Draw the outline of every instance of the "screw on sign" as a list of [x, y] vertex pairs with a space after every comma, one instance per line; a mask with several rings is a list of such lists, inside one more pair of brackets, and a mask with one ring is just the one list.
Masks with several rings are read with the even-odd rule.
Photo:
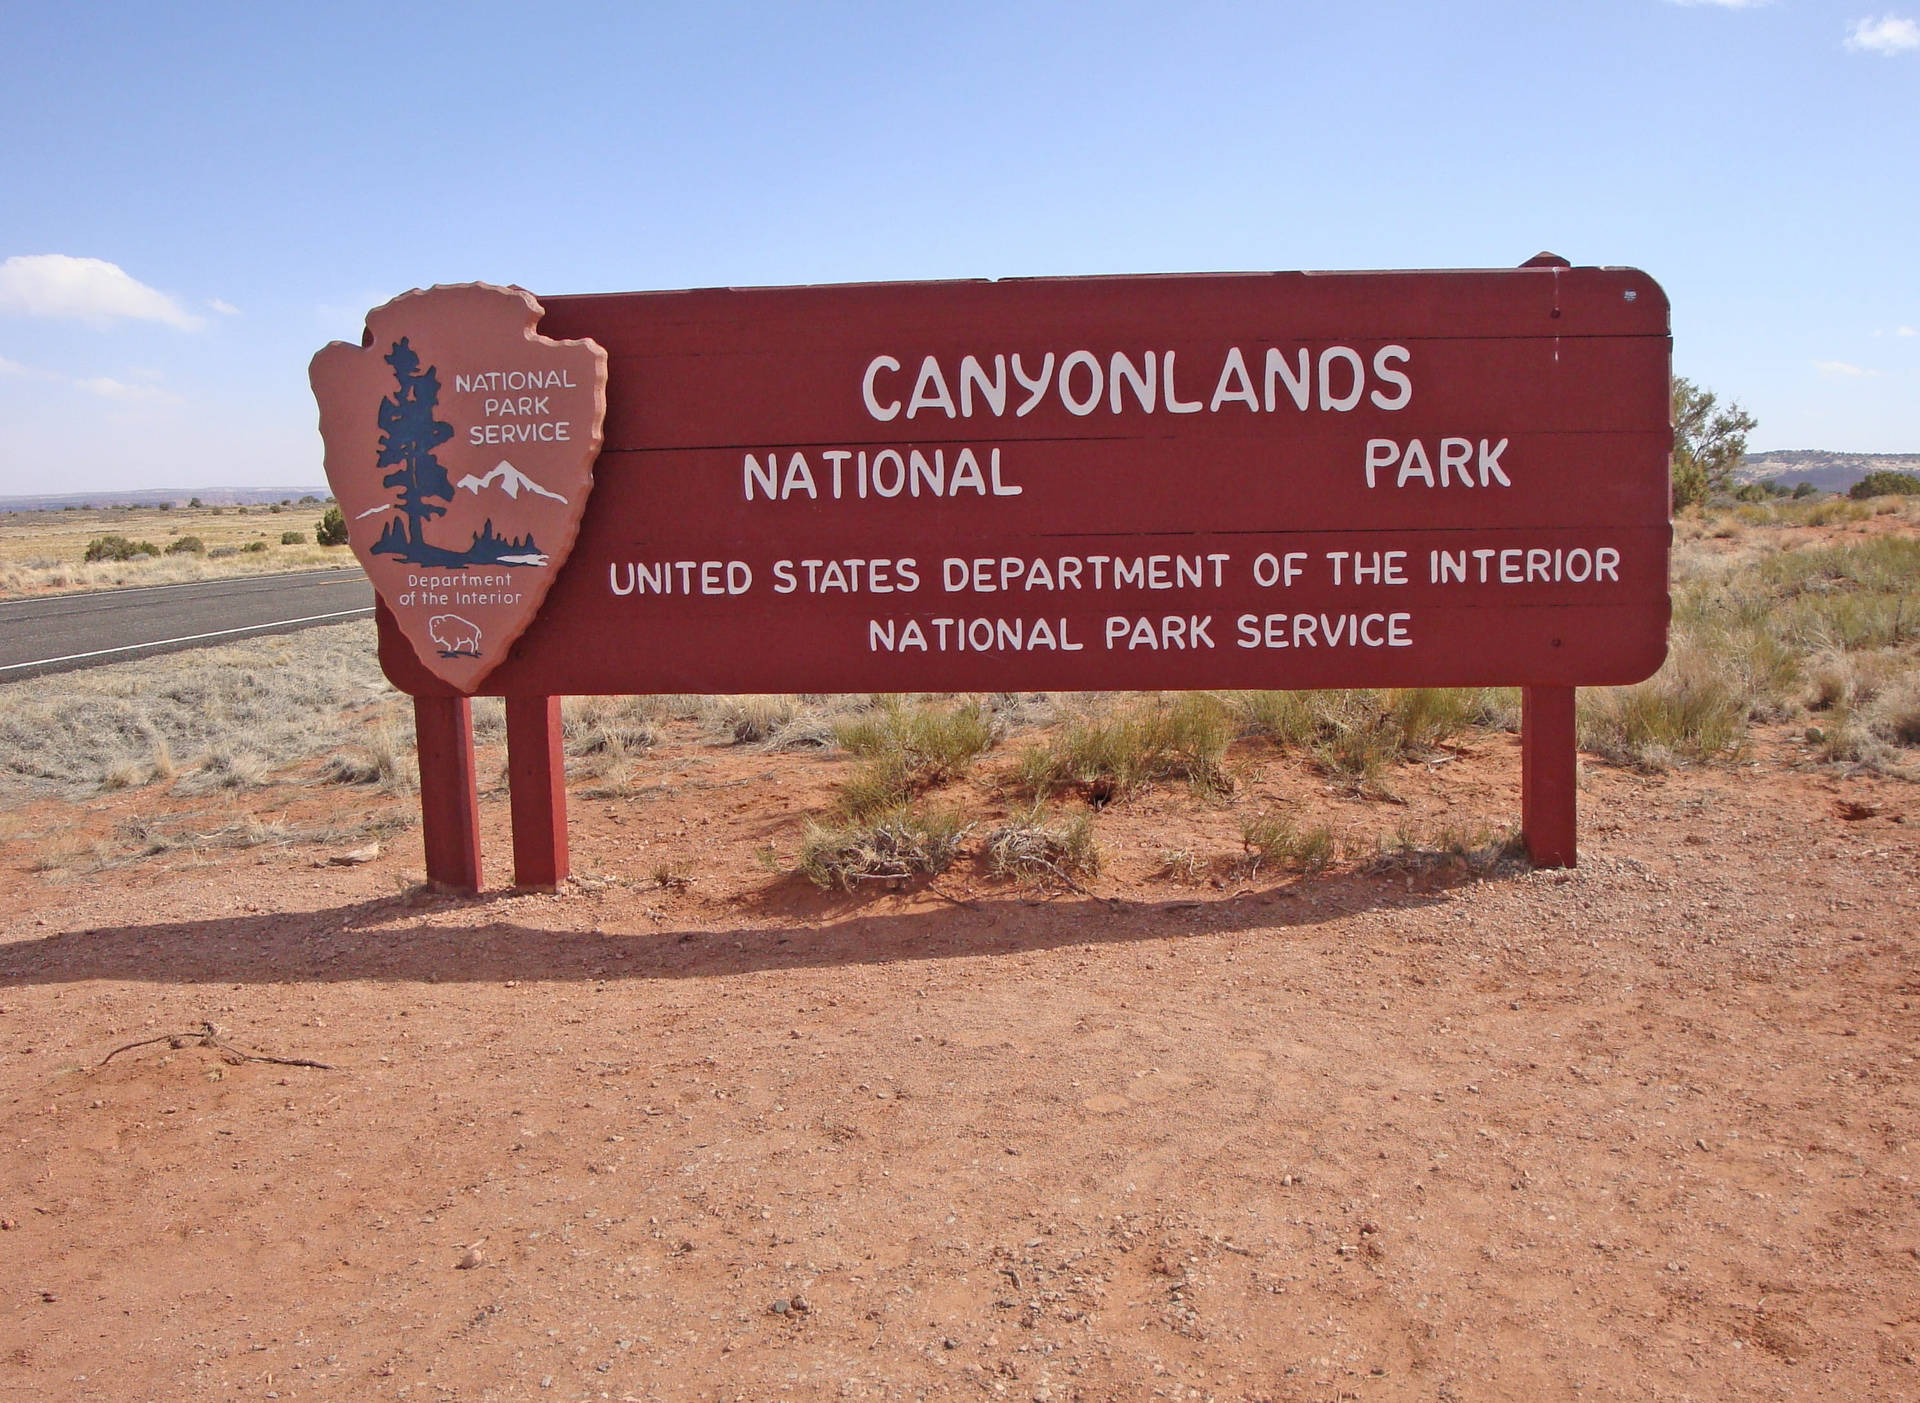
[[506, 697], [517, 879], [547, 886], [567, 870], [556, 698], [567, 694], [1168, 689], [1519, 685], [1523, 690], [1523, 829], [1535, 863], [1565, 866], [1575, 859], [1573, 687], [1641, 681], [1664, 660], [1668, 619], [1668, 311], [1659, 286], [1636, 269], [1576, 268], [1546, 256], [1514, 270], [1062, 279], [610, 294], [545, 298], [473, 285], [411, 294], [370, 315], [368, 347], [330, 346], [314, 361], [329, 473], [378, 589], [382, 666], [418, 708], [429, 877], [463, 887], [480, 883], [468, 696]]

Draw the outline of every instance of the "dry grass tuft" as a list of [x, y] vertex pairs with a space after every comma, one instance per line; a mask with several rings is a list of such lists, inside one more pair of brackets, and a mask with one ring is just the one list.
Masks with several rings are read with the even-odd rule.
[[998, 739], [998, 726], [980, 701], [971, 698], [948, 710], [924, 703], [915, 705], [902, 698], [883, 698], [867, 716], [834, 727], [838, 744], [863, 761], [841, 787], [840, 808], [844, 817], [855, 821], [895, 809], [928, 790], [962, 776]]
[[800, 710], [798, 700], [790, 694], [751, 694], [717, 699], [712, 722], [736, 744], [767, 744], [775, 740], [780, 731], [791, 723]]
[[1306, 751], [1329, 776], [1362, 792], [1384, 793], [1384, 774], [1390, 766], [1426, 756], [1442, 743], [1474, 727], [1511, 727], [1517, 718], [1517, 696], [1512, 689], [1409, 689], [1237, 693], [1230, 696], [1242, 735], [1261, 737], [1282, 748]]
[[1227, 705], [1210, 693], [1187, 693], [1170, 700], [1162, 695], [1139, 698], [1112, 713], [1082, 717], [1049, 744], [1031, 747], [1021, 756], [1017, 769], [1018, 780], [1041, 800], [1065, 788], [1075, 788], [1095, 807], [1119, 800], [1149, 784], [1184, 779], [1196, 794], [1209, 798], [1232, 791], [1232, 781], [1221, 764], [1235, 728]]
[[1676, 648], [1667, 665], [1654, 677], [1633, 687], [1582, 691], [1579, 698], [1578, 731], [1581, 746], [1616, 763], [1649, 772], [1661, 771], [1679, 760], [1705, 761], [1738, 755], [1745, 745], [1748, 698], [1726, 665], [1726, 658], [1685, 644]]
[[1336, 858], [1342, 845], [1332, 826], [1322, 823], [1302, 828], [1291, 815], [1261, 811], [1244, 817], [1241, 824], [1242, 842], [1248, 875], [1256, 875], [1263, 865], [1281, 866], [1310, 875], [1322, 873]]
[[988, 835], [986, 848], [989, 870], [996, 875], [1025, 879], [1056, 879], [1074, 887], [1076, 877], [1097, 875], [1102, 858], [1093, 834], [1092, 816], [1083, 812], [1061, 824], [1048, 825], [1037, 808], [1029, 814], [996, 827]]
[[350, 743], [326, 756], [321, 765], [319, 776], [323, 783], [375, 786], [386, 792], [400, 792], [418, 789], [417, 766], [413, 756], [411, 733], [398, 738], [386, 723], [375, 726], [364, 739]]
[[1481, 878], [1527, 871], [1524, 842], [1518, 828], [1498, 829], [1445, 825], [1424, 834], [1409, 824], [1402, 824], [1393, 838], [1382, 842], [1368, 869], [1377, 873], [1414, 874], [1441, 872], [1467, 877]]
[[867, 821], [831, 827], [810, 823], [804, 834], [795, 870], [822, 889], [852, 892], [864, 883], [879, 881], [897, 883], [918, 875], [938, 875], [950, 866], [973, 825], [963, 823], [956, 813], [901, 808]]
[[195, 852], [303, 845], [359, 845], [371, 839], [383, 839], [414, 825], [413, 815], [396, 810], [346, 825], [302, 825], [281, 820], [262, 820], [248, 814], [237, 818], [230, 815], [212, 826], [202, 826], [212, 815], [180, 814], [167, 821], [139, 818], [125, 820], [115, 830], [116, 847], [100, 844], [91, 854], [90, 870], [102, 870], [130, 862], [177, 852]]
[[583, 763], [569, 765], [569, 771], [597, 777], [606, 775], [631, 757], [658, 746], [663, 736], [656, 722], [657, 711], [651, 698], [590, 696], [566, 698], [562, 708], [562, 743], [566, 756]]

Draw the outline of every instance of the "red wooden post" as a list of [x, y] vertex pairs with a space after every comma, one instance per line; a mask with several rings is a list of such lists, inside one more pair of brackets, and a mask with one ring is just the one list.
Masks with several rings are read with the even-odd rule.
[[518, 886], [554, 888], [569, 875], [565, 783], [560, 697], [514, 695], [506, 697], [506, 713], [515, 882]]
[[423, 834], [428, 880], [451, 888], [477, 892], [482, 882], [477, 789], [470, 702], [466, 697], [418, 696], [414, 698], [421, 791]]
[[1536, 867], [1571, 867], [1577, 864], [1575, 687], [1569, 686], [1530, 686], [1522, 688], [1522, 830], [1530, 862]]

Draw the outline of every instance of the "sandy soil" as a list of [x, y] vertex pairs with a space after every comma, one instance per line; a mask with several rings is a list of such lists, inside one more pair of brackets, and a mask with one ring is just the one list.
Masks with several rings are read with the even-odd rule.
[[[417, 831], [362, 866], [325, 867], [325, 846], [184, 850], [98, 871], [30, 869], [57, 828], [109, 836], [171, 804], [211, 830], [223, 816], [140, 791], [15, 809], [0, 861], [0, 1396], [27, 1399], [1731, 1399], [1910, 1399], [1920, 1395], [1918, 804], [1911, 784], [1807, 771], [1784, 735], [1764, 740], [1752, 765], [1645, 777], [1588, 766], [1579, 870], [1474, 877], [1446, 866], [1296, 876], [1231, 874], [1235, 811], [1162, 790], [1099, 815], [1108, 868], [1082, 891], [1018, 889], [966, 865], [927, 887], [832, 898], [766, 870], [756, 851], [793, 852], [800, 815], [824, 808], [842, 761], [718, 748], [676, 731], [629, 798], [573, 801], [576, 882], [557, 895], [493, 890], [473, 900], [419, 890]], [[1489, 736], [1393, 777], [1403, 805], [1344, 797], [1293, 762], [1249, 759], [1238, 802], [1302, 800], [1357, 833], [1514, 817], [1519, 766], [1513, 737]], [[308, 786], [220, 801], [300, 829], [408, 802]], [[1218, 857], [1217, 879], [1186, 886], [1156, 875], [1168, 849]], [[505, 866], [505, 802], [484, 804], [489, 861]], [[327, 1067], [239, 1059], [188, 1036], [209, 1021], [229, 1047]], [[987, 770], [966, 801], [983, 816], [1011, 808]]]

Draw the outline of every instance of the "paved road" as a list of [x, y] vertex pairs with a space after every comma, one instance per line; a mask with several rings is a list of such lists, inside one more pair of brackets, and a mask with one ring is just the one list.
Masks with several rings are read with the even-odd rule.
[[80, 593], [0, 602], [0, 682], [265, 634], [346, 621], [371, 614], [374, 592], [358, 567]]

